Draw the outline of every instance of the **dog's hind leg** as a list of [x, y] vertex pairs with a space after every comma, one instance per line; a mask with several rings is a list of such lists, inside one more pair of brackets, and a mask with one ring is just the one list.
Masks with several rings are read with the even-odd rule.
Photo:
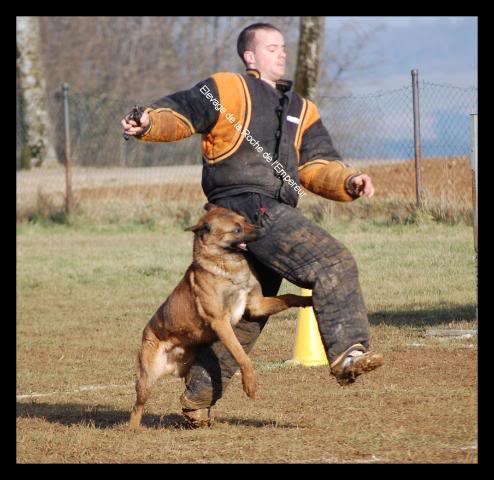
[[131, 413], [129, 427], [134, 430], [140, 426], [145, 404], [149, 397], [152, 388], [156, 381], [165, 374], [167, 369], [166, 356], [164, 342], [160, 341], [147, 325], [143, 332], [142, 343], [138, 355], [138, 363], [139, 369], [136, 384], [136, 392], [137, 396], [136, 401]]

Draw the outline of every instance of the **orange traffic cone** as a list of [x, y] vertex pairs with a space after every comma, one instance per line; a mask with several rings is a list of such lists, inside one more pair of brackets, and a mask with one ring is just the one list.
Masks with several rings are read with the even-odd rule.
[[[321, 338], [316, 318], [312, 307], [300, 308], [297, 324], [295, 343], [293, 358], [288, 363], [300, 364], [304, 366], [313, 366], [328, 365], [329, 363]], [[311, 296], [311, 290], [305, 289], [301, 289], [301, 296]]]

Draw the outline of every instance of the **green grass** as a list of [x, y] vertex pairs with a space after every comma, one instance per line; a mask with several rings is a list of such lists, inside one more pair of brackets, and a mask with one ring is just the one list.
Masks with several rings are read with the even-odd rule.
[[[183, 380], [167, 376], [154, 391], [144, 418], [145, 430], [134, 434], [125, 428], [134, 398], [135, 355], [144, 324], [180, 279], [191, 260], [192, 237], [175, 217], [168, 222], [138, 222], [93, 224], [76, 218], [70, 224], [43, 222], [17, 225], [17, 395], [48, 394], [17, 399], [17, 462], [22, 463], [178, 463], [245, 463], [328, 463], [475, 463], [477, 459], [476, 339], [448, 339], [424, 336], [427, 327], [475, 328], [475, 271], [472, 228], [463, 224], [452, 225], [421, 222], [408, 225], [385, 222], [331, 222], [324, 216], [320, 223], [351, 250], [357, 261], [370, 319], [373, 347], [384, 354], [386, 365], [348, 388], [339, 388], [326, 367], [289, 367], [284, 363], [293, 353], [297, 311], [293, 310], [272, 317], [251, 354], [256, 367], [260, 394], [253, 403], [243, 393], [237, 376], [214, 411], [218, 421], [212, 429], [188, 431], [179, 415]], [[284, 282], [281, 292], [298, 292], [296, 287]]]

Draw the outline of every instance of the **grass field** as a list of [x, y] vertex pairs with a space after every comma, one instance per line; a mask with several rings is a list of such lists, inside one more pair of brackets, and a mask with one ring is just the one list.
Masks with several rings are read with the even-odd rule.
[[[73, 167], [72, 182], [74, 210], [79, 216], [84, 215], [93, 221], [114, 222], [128, 221], [137, 217], [143, 222], [159, 222], [168, 223], [170, 214], [190, 211], [190, 207], [184, 203], [199, 206], [206, 200], [200, 186], [202, 165], [185, 165], [138, 168], [115, 168]], [[415, 168], [413, 160], [388, 161], [347, 161], [371, 176], [377, 192], [371, 203], [354, 202], [349, 205], [333, 203], [333, 216], [369, 218], [396, 218], [401, 221], [412, 213], [416, 203], [415, 182]], [[434, 218], [451, 223], [470, 220], [472, 207], [472, 173], [468, 156], [432, 158], [422, 159], [422, 196], [424, 210]], [[39, 217], [52, 217], [56, 220], [63, 216], [65, 185], [65, 170], [60, 167], [17, 171], [16, 215], [19, 222]], [[321, 198], [309, 192], [300, 202], [301, 207], [311, 208], [321, 203]], [[322, 200], [323, 205], [327, 206], [329, 202]]]
[[[386, 365], [347, 388], [340, 388], [326, 367], [295, 367], [284, 364], [293, 354], [297, 310], [273, 315], [252, 352], [258, 379], [258, 398], [252, 402], [244, 394], [237, 376], [213, 412], [217, 421], [212, 429], [188, 430], [180, 417], [179, 397], [183, 390], [183, 380], [167, 376], [155, 389], [146, 409], [143, 432], [133, 433], [125, 428], [134, 399], [135, 355], [146, 320], [177, 283], [191, 260], [192, 234], [182, 231], [184, 217], [162, 224], [150, 222], [92, 224], [74, 221], [70, 225], [19, 223], [17, 227], [17, 463], [477, 463], [477, 336], [427, 336], [428, 328], [476, 329], [475, 271], [472, 228], [461, 223], [453, 226], [428, 222], [407, 225], [388, 222], [331, 222], [325, 216], [321, 224], [350, 248], [357, 260], [371, 324], [373, 348], [384, 355]], [[282, 291], [298, 292], [296, 287], [284, 283]]]

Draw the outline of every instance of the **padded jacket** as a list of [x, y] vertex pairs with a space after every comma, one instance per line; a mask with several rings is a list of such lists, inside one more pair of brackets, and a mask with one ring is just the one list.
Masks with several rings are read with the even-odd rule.
[[202, 185], [205, 194], [211, 203], [223, 197], [249, 192], [259, 192], [295, 207], [304, 192], [300, 185], [313, 192], [336, 201], [351, 201], [359, 196], [350, 189], [351, 178], [360, 172], [342, 163], [340, 155], [334, 147], [330, 135], [322, 122], [316, 105], [293, 91], [291, 81], [279, 80], [275, 88], [261, 79], [258, 70], [250, 69], [244, 74], [225, 72], [215, 74], [191, 88], [162, 98], [146, 108], [151, 120], [149, 127], [138, 138], [143, 141], [176, 141], [197, 133], [202, 135], [202, 156], [203, 162]]

